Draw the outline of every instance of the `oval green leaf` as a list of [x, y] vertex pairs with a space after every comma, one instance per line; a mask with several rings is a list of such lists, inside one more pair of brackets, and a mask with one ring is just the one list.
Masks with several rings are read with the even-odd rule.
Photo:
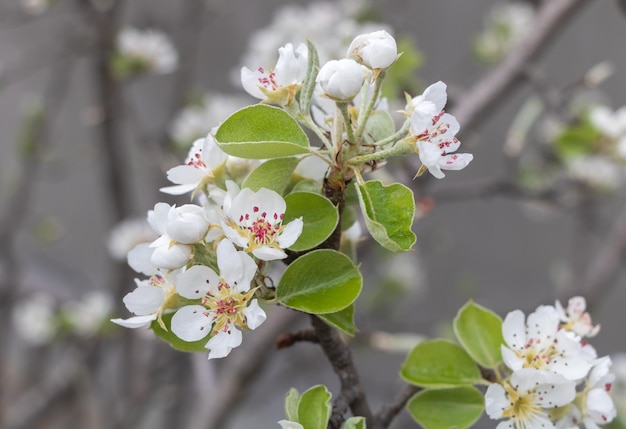
[[347, 419], [342, 427], [342, 429], [366, 429], [366, 422], [364, 417], [351, 417]]
[[409, 354], [402, 366], [400, 374], [407, 382], [426, 388], [446, 388], [479, 383], [482, 379], [480, 371], [476, 364], [462, 347], [448, 340], [438, 339], [423, 342], [417, 345]]
[[368, 119], [365, 128], [365, 134], [371, 138], [373, 142], [377, 142], [389, 137], [395, 133], [395, 123], [389, 112], [382, 110], [374, 110]]
[[308, 192], [295, 192], [285, 196], [285, 201], [287, 205], [283, 223], [285, 225], [292, 220], [301, 217], [303, 221], [303, 228], [302, 233], [298, 239], [290, 248], [291, 250], [300, 251], [311, 249], [317, 246], [326, 240], [332, 233], [335, 229], [339, 220], [337, 208], [326, 198], [319, 194]]
[[354, 305], [352, 304], [347, 307], [335, 313], [321, 314], [318, 316], [327, 323], [339, 330], [350, 336], [354, 336], [354, 334], [358, 331], [354, 322]]
[[504, 341], [502, 333], [502, 321], [500, 317], [492, 311], [474, 303], [473, 301], [469, 301], [465, 306], [460, 309], [454, 320], [454, 331], [457, 338], [471, 357], [479, 364], [484, 367], [495, 368], [502, 360], [500, 348]]
[[164, 330], [156, 320], [152, 322], [151, 327], [156, 336], [164, 340], [170, 344], [170, 346], [177, 350], [187, 352], [207, 352], [205, 346], [208, 342], [210, 338], [210, 331], [205, 338], [194, 342], [187, 342], [177, 337], [171, 330], [171, 320], [174, 314], [175, 313], [171, 313], [163, 315], [162, 320], [167, 330]]
[[277, 300], [285, 306], [311, 314], [321, 314], [334, 313], [344, 309], [354, 302], [360, 293], [362, 286], [362, 277], [359, 270], [345, 254], [329, 249], [319, 249], [301, 256], [288, 266], [277, 286], [276, 295]]
[[410, 250], [417, 239], [411, 228], [414, 218], [415, 206], [413, 192], [407, 187], [399, 183], [386, 186], [379, 181], [370, 181], [362, 185], [356, 185], [360, 205], [368, 231], [377, 242], [389, 250], [396, 252]]
[[298, 405], [300, 397], [299, 393], [295, 388], [291, 388], [286, 395], [285, 400], [285, 416], [287, 420], [296, 422], [298, 418]]
[[262, 188], [270, 189], [282, 195], [289, 183], [292, 174], [299, 162], [298, 158], [289, 157], [283, 158], [271, 159], [263, 163], [253, 170], [246, 178], [242, 184], [241, 188], [249, 188], [255, 192]]
[[407, 404], [406, 408], [415, 420], [425, 429], [466, 429], [473, 425], [482, 414], [484, 407], [484, 399], [482, 393], [473, 387], [466, 386], [449, 389], [425, 390], [415, 395]]
[[332, 411], [331, 398], [331, 394], [324, 385], [317, 385], [302, 393], [298, 405], [298, 418], [297, 422], [301, 424], [304, 429], [326, 429]]
[[306, 135], [295, 119], [281, 109], [267, 105], [259, 104], [246, 107], [234, 113], [221, 124], [215, 136], [219, 146], [227, 154], [249, 159], [269, 159], [309, 153], [309, 141]]

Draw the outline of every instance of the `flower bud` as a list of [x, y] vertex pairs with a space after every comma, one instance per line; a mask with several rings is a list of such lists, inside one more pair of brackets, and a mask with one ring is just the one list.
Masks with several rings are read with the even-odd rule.
[[386, 69], [392, 65], [397, 59], [397, 45], [395, 40], [390, 34], [383, 30], [360, 35], [353, 40], [348, 49], [347, 57], [355, 59], [361, 63], [372, 69]]
[[193, 204], [186, 204], [179, 207], [172, 207], [168, 213], [166, 232], [171, 239], [177, 242], [185, 244], [191, 244], [202, 240], [207, 233], [209, 226], [209, 222], [206, 214], [204, 208]]
[[348, 101], [354, 98], [359, 92], [363, 83], [364, 75], [362, 66], [352, 59], [342, 59], [340, 60], [332, 60], [323, 65], [319, 71], [317, 81], [320, 85], [326, 96], [337, 101]]

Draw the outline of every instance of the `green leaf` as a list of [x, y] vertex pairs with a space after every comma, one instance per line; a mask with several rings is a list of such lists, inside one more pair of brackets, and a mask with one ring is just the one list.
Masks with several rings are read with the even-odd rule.
[[484, 407], [484, 399], [482, 393], [475, 388], [467, 386], [449, 389], [425, 390], [415, 395], [407, 404], [406, 408], [415, 420], [425, 429], [465, 429], [473, 425], [482, 414]]
[[295, 192], [286, 196], [285, 199], [287, 206], [283, 221], [285, 225], [290, 221], [297, 218], [302, 217], [303, 223], [303, 228], [302, 233], [298, 239], [289, 249], [297, 251], [307, 250], [316, 247], [327, 239], [335, 229], [339, 220], [337, 208], [333, 205], [331, 201], [319, 194], [308, 192]]
[[502, 361], [500, 348], [504, 341], [502, 333], [502, 321], [500, 317], [490, 310], [476, 304], [470, 300], [465, 306], [460, 309], [454, 320], [454, 330], [457, 338], [471, 357], [483, 367], [494, 368]]
[[163, 315], [162, 320], [167, 329], [165, 331], [156, 320], [152, 322], [151, 327], [156, 335], [170, 344], [176, 350], [187, 352], [207, 352], [205, 346], [208, 342], [210, 338], [210, 331], [205, 338], [194, 342], [186, 342], [176, 336], [171, 330], [171, 320], [174, 314], [175, 313], [171, 313]]
[[409, 188], [399, 183], [386, 186], [379, 181], [370, 181], [362, 185], [356, 185], [359, 201], [367, 228], [374, 239], [386, 249], [396, 252], [410, 250], [416, 240], [416, 236], [411, 230], [415, 209], [413, 193]]
[[319, 69], [319, 59], [317, 51], [315, 47], [311, 41], [307, 40], [306, 41], [308, 52], [308, 59], [307, 70], [300, 93], [299, 101], [301, 113], [308, 116], [312, 98], [316, 85], [316, 79]]
[[395, 132], [395, 123], [389, 112], [381, 110], [377, 110], [372, 112], [366, 123], [365, 131], [365, 135], [369, 136], [372, 140], [372, 142], [380, 141], [394, 134]]
[[276, 295], [277, 300], [285, 306], [311, 314], [324, 314], [337, 312], [347, 307], [354, 302], [360, 293], [362, 286], [362, 277], [359, 270], [345, 254], [329, 249], [319, 249], [306, 254], [298, 258], [288, 266], [277, 286]]
[[564, 130], [556, 139], [556, 151], [563, 157], [567, 157], [583, 155], [590, 155], [601, 138], [601, 134], [596, 129], [588, 118], [586, 118]]
[[295, 119], [281, 109], [269, 105], [260, 104], [246, 107], [234, 113], [221, 124], [215, 136], [219, 146], [227, 154], [249, 159], [268, 159], [309, 153], [309, 143], [308, 138]]
[[298, 405], [298, 417], [297, 421], [302, 425], [304, 429], [326, 429], [332, 411], [331, 398], [331, 394], [324, 385], [317, 385], [302, 393]]
[[366, 429], [366, 422], [364, 417], [350, 417], [344, 422], [343, 429]]
[[319, 317], [327, 323], [343, 332], [351, 337], [358, 331], [354, 322], [354, 305], [352, 304], [347, 307], [337, 312], [325, 314], [320, 314]]
[[444, 388], [475, 384], [481, 382], [481, 374], [476, 364], [462, 347], [450, 341], [441, 339], [436, 339], [420, 343], [411, 351], [402, 366], [400, 374], [407, 382], [423, 387], [432, 388]]
[[290, 157], [288, 158], [281, 158], [269, 160], [260, 165], [248, 175], [242, 184], [242, 188], [249, 188], [255, 192], [262, 188], [266, 188], [274, 191], [282, 195], [289, 184], [290, 178], [293, 172], [297, 166], [299, 161], [297, 158]]
[[286, 395], [285, 400], [285, 415], [287, 420], [296, 422], [298, 419], [298, 405], [300, 398], [300, 396], [298, 392], [295, 388], [291, 388]]

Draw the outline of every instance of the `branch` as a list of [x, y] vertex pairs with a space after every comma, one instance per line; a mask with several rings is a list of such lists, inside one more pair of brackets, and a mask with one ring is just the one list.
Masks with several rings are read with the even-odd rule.
[[[343, 341], [338, 332], [316, 316], [311, 316], [312, 324], [318, 336], [320, 344], [340, 381], [341, 391], [335, 401], [335, 405], [331, 422], [342, 421], [346, 410], [345, 405], [349, 406], [354, 416], [362, 416], [369, 422], [373, 422], [373, 416], [370, 408], [368, 402], [349, 348]], [[328, 426], [332, 428], [337, 428], [340, 426]], [[338, 408], [343, 404], [342, 409]]]
[[412, 385], [406, 385], [396, 396], [391, 403], [384, 405], [375, 416], [373, 429], [380, 429], [387, 428], [395, 417], [400, 413], [410, 398], [422, 389], [419, 387]]
[[470, 129], [477, 121], [500, 101], [503, 96], [519, 83], [526, 67], [533, 59], [537, 58], [568, 21], [582, 7], [590, 0], [546, 0], [538, 11], [533, 30], [527, 38], [502, 61], [499, 66], [486, 75], [467, 92], [453, 110], [454, 115], [463, 126], [465, 130]]

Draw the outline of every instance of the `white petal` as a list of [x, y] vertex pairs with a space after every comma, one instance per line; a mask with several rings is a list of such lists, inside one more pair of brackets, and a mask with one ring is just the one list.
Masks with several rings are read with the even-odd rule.
[[415, 105], [410, 120], [412, 132], [417, 135], [425, 132], [432, 127], [432, 123], [433, 117], [440, 113], [435, 104], [428, 100], [420, 99]]
[[485, 396], [485, 411], [491, 419], [497, 419], [501, 418], [504, 410], [509, 407], [509, 402], [506, 396], [504, 387], [499, 384], [495, 383], [489, 385], [486, 391]]
[[177, 285], [176, 288], [178, 293], [185, 298], [196, 299], [203, 297], [208, 291], [217, 292], [220, 279], [214, 270], [206, 266], [200, 265], [194, 265], [186, 271], [180, 274], [176, 281]]
[[461, 170], [465, 168], [473, 159], [473, 155], [466, 153], [462, 153], [458, 154], [449, 154], [442, 157], [438, 161], [439, 165], [441, 169], [452, 170]]
[[179, 207], [175, 207], [169, 211], [166, 229], [167, 235], [173, 240], [179, 243], [188, 244], [192, 244], [198, 242], [204, 238], [208, 231], [209, 222], [204, 208], [194, 204], [186, 204]]
[[534, 312], [528, 315], [527, 320], [527, 338], [528, 342], [532, 342], [533, 346], [538, 349], [544, 350], [551, 346], [554, 342], [557, 331], [559, 327], [559, 317], [555, 310], [553, 311], [548, 309], [548, 306], [541, 306]]
[[586, 399], [587, 410], [586, 414], [595, 422], [601, 424], [605, 424], [610, 422], [616, 417], [616, 409], [610, 395], [603, 389], [591, 389], [588, 393]]
[[264, 261], [270, 261], [282, 259], [286, 258], [287, 254], [283, 251], [277, 248], [269, 246], [265, 246], [254, 249], [252, 253], [257, 258]]
[[157, 272], [157, 267], [151, 263], [151, 259], [154, 249], [150, 247], [150, 243], [141, 243], [137, 245], [128, 253], [127, 258], [128, 265], [135, 271], [149, 276]]
[[615, 378], [615, 374], [610, 373], [609, 368], [613, 365], [610, 356], [606, 356], [601, 358], [596, 362], [594, 367], [591, 371], [589, 375], [588, 382], [589, 386], [597, 388], [604, 388], [605, 384], [613, 382]]
[[180, 165], [167, 170], [167, 178], [173, 183], [180, 185], [192, 185], [197, 186], [202, 180], [207, 173], [206, 168], [205, 170], [198, 168], [191, 165]]
[[246, 324], [250, 329], [254, 330], [263, 323], [266, 319], [266, 314], [260, 307], [257, 300], [253, 299], [247, 307], [243, 311], [246, 318]]
[[188, 342], [197, 341], [207, 336], [210, 332], [213, 321], [210, 315], [206, 315], [206, 310], [203, 306], [197, 305], [191, 305], [180, 308], [172, 317], [171, 326], [172, 332], [181, 339]]
[[277, 423], [281, 426], [281, 429], [304, 429], [302, 425], [298, 423], [290, 421], [284, 420], [282, 420]]
[[220, 277], [224, 279], [230, 286], [241, 292], [249, 291], [250, 283], [256, 272], [257, 268], [256, 264], [252, 258], [244, 252], [237, 251], [232, 243], [228, 240], [221, 240], [217, 249], [217, 262], [220, 272]]
[[242, 332], [232, 326], [228, 332], [221, 331], [211, 338], [205, 347], [210, 350], [208, 359], [219, 358], [227, 356], [233, 348], [238, 347], [242, 341]]
[[441, 172], [441, 168], [439, 164], [439, 160], [441, 157], [441, 149], [436, 145], [429, 142], [417, 141], [416, 145], [419, 151], [418, 155], [423, 165], [427, 167], [430, 173], [436, 178], [440, 179], [446, 176]]
[[145, 328], [149, 327], [152, 321], [156, 320], [157, 316], [156, 314], [151, 314], [153, 315], [136, 316], [125, 319], [117, 318], [119, 319], [111, 319], [111, 322], [127, 328], [135, 329], [140, 328]]
[[242, 67], [241, 72], [241, 80], [243, 89], [251, 95], [256, 98], [261, 99], [265, 99], [265, 95], [260, 88], [260, 79], [264, 79], [265, 75], [257, 71], [252, 71], [246, 67]]
[[516, 311], [509, 312], [505, 318], [502, 325], [502, 331], [505, 342], [514, 350], [523, 350], [526, 342], [525, 325], [525, 314], [520, 310], [514, 310]]
[[158, 310], [161, 306], [165, 297], [165, 293], [163, 289], [159, 287], [148, 285], [140, 285], [133, 291], [127, 294], [123, 299], [123, 301], [129, 311], [139, 316], [152, 314]]
[[190, 192], [196, 189], [197, 185], [198, 184], [191, 184], [187, 185], [177, 185], [173, 186], [163, 187], [159, 189], [161, 193], [162, 192], [171, 195], [182, 195], [186, 193]]
[[303, 225], [302, 217], [290, 221], [284, 228], [277, 240], [278, 245], [282, 248], [287, 248], [294, 244], [302, 233]]
[[514, 371], [521, 369], [523, 367], [524, 361], [522, 358], [518, 357], [516, 353], [512, 350], [502, 344], [501, 347], [501, 354], [504, 362], [507, 367]]
[[426, 88], [423, 94], [423, 98], [433, 103], [435, 107], [437, 113], [441, 111], [444, 107], [447, 101], [447, 86], [443, 81], [439, 81]]
[[186, 264], [191, 256], [191, 246], [184, 244], [175, 244], [171, 245], [160, 246], [155, 248], [151, 258], [151, 263], [155, 265], [156, 267], [166, 269], [175, 269], [180, 268]]

